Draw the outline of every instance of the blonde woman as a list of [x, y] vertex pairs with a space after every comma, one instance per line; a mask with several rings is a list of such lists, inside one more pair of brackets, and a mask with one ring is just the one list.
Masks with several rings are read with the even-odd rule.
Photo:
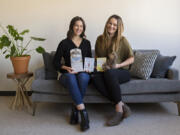
[[117, 54], [117, 58], [115, 66], [113, 69], [106, 70], [105, 72], [96, 72], [92, 77], [93, 82], [97, 90], [104, 96], [110, 100], [114, 105], [115, 103], [115, 113], [110, 120], [107, 121], [107, 126], [114, 126], [119, 124], [122, 120], [130, 115], [130, 108], [122, 101], [120, 84], [127, 82], [130, 80], [129, 65], [133, 63], [134, 61], [134, 57], [132, 49], [127, 40], [122, 34], [124, 30], [123, 23], [123, 22], [120, 16], [116, 15], [111, 15], [107, 21], [104, 29], [104, 33], [98, 37], [96, 42], [95, 49], [95, 57], [107, 57], [108, 59], [108, 55], [113, 52]]

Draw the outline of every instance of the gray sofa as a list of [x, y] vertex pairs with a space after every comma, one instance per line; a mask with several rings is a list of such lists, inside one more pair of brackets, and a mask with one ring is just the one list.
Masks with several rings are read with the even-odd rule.
[[[127, 103], [146, 103], [167, 102], [176, 102], [178, 108], [179, 114], [180, 116], [180, 80], [178, 80], [178, 70], [171, 68], [169, 68], [166, 73], [166, 76], [163, 78], [150, 78], [146, 80], [135, 78], [133, 78], [128, 82], [121, 85], [122, 95], [122, 100]], [[33, 115], [35, 115], [36, 107], [37, 107], [37, 103], [42, 102], [46, 102], [67, 103], [72, 103], [72, 100], [67, 90], [60, 84], [58, 80], [53, 79], [47, 80], [46, 75], [51, 73], [51, 71], [47, 71], [47, 69], [43, 66], [35, 71], [35, 79], [32, 83], [31, 91], [32, 90], [33, 91], [32, 95], [33, 109]], [[93, 84], [90, 83], [87, 89], [86, 95], [84, 98], [84, 102], [87, 103], [109, 103], [109, 101], [105, 98], [94, 88]], [[49, 63], [45, 63], [45, 65], [47, 64], [51, 64]], [[51, 74], [56, 74], [55, 72]]]

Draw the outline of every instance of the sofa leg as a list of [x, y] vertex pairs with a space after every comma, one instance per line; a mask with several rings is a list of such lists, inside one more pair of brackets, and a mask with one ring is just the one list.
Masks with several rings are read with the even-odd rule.
[[178, 114], [180, 117], [180, 102], [176, 102], [178, 110]]
[[36, 102], [33, 102], [33, 109], [32, 116], [36, 116], [35, 115], [37, 104]]

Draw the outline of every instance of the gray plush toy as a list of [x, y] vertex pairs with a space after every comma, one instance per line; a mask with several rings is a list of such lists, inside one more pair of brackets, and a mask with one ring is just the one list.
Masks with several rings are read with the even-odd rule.
[[109, 54], [107, 60], [105, 64], [103, 64], [103, 70], [106, 70], [115, 68], [116, 64], [117, 54], [114, 52], [113, 52]]

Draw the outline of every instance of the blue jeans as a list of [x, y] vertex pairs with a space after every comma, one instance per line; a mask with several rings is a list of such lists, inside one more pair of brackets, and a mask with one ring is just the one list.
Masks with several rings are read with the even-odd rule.
[[90, 77], [88, 73], [82, 72], [81, 73], [75, 74], [67, 73], [63, 73], [60, 78], [60, 82], [62, 83], [64, 87], [68, 89], [71, 96], [76, 105], [82, 104], [83, 102], [83, 98], [86, 92], [86, 88], [87, 88]]

